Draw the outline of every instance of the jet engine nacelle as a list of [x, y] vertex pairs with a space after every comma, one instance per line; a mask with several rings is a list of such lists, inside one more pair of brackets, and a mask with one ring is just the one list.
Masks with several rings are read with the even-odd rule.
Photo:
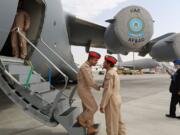
[[128, 54], [128, 52], [133, 51], [137, 51], [148, 42], [149, 42], [152, 36], [153, 32], [153, 20], [151, 16], [147, 11], [147, 10], [141, 7], [137, 6], [130, 6], [123, 9], [111, 20], [108, 20], [106, 21], [111, 23], [107, 29], [105, 33], [105, 41], [108, 49], [112, 51], [113, 53], [117, 53]]
[[155, 44], [152, 47], [151, 52], [150, 50], [150, 55], [155, 59], [159, 61], [173, 61], [177, 58], [180, 58], [180, 45], [179, 47], [180, 39], [180, 33], [176, 33], [178, 34], [174, 34], [166, 38], [159, 41]]

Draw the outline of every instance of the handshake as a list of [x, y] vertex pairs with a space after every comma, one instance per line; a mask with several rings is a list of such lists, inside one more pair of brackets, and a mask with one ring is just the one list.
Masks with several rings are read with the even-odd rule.
[[103, 89], [103, 85], [98, 86], [98, 89], [96, 90], [101, 91]]

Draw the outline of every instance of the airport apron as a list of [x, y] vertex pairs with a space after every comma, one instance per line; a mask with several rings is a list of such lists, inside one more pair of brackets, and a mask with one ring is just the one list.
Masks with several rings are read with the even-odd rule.
[[13, 25], [13, 29], [11, 35], [11, 39], [12, 53], [14, 57], [20, 57], [24, 59], [27, 55], [27, 44], [26, 40], [19, 35], [15, 30], [15, 28], [19, 27], [22, 33], [26, 36], [26, 32], [30, 25], [30, 19], [29, 15], [25, 12], [21, 10], [22, 11], [19, 11], [16, 15], [15, 20]]
[[103, 85], [104, 89], [103, 96], [101, 102], [100, 107], [105, 109], [106, 128], [107, 134], [108, 135], [126, 135], [126, 131], [124, 123], [122, 122], [121, 109], [121, 98], [119, 94], [120, 86], [120, 80], [118, 75], [116, 71], [112, 68], [106, 73]]
[[95, 81], [93, 79], [92, 70], [88, 62], [85, 62], [80, 68], [78, 75], [78, 86], [77, 88], [78, 94], [82, 102], [83, 108], [83, 112], [78, 116], [80, 117], [86, 122], [88, 127], [92, 126], [93, 122], [93, 118], [95, 113], [98, 109], [98, 106], [91, 91], [91, 88], [93, 88], [97, 90], [99, 90], [99, 88]]

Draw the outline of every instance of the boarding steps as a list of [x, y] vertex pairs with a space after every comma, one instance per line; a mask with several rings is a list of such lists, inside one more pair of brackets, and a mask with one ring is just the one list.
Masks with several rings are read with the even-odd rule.
[[[69, 134], [70, 135], [86, 135], [87, 132], [85, 128], [80, 127], [76, 122], [76, 118], [79, 114], [79, 108], [70, 106], [69, 102], [69, 98], [59, 90], [51, 86], [49, 82], [45, 81], [45, 79], [39, 74], [34, 71], [33, 71], [29, 81], [28, 87], [26, 86], [25, 88], [25, 82], [31, 69], [31, 66], [25, 65], [23, 60], [16, 58], [0, 56], [0, 88], [12, 101], [18, 105], [27, 113], [41, 122], [48, 126], [54, 127], [60, 124], [66, 129]], [[58, 96], [60, 96], [56, 106], [54, 106], [54, 103]]]

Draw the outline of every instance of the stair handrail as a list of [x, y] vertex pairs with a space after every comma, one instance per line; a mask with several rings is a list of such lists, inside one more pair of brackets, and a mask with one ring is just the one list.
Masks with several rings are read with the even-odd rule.
[[21, 31], [19, 27], [18, 27], [14, 30], [17, 31], [18, 35], [19, 33], [21, 37], [22, 36], [35, 50], [39, 52], [38, 53], [44, 57], [58, 72], [65, 78], [65, 84], [63, 89], [57, 94], [54, 102], [50, 110], [50, 111], [49, 115], [53, 116], [53, 113], [58, 103], [61, 98], [62, 95], [64, 95], [65, 87], [66, 89], [68, 82], [68, 78], [69, 80], [68, 76], [63, 73], [50, 59], [42, 52], [25, 36]]
[[62, 72], [50, 59], [42, 52], [27, 38], [21, 31], [19, 27], [17, 27], [15, 31], [17, 31], [18, 35], [19, 33], [21, 37], [22, 36], [35, 50], [41, 55], [46, 59], [44, 60], [46, 60], [60, 73], [65, 79], [65, 85], [62, 91], [64, 91], [64, 90], [67, 86], [68, 82], [68, 78], [69, 79], [67, 75]]
[[40, 39], [43, 44], [54, 54], [61, 60], [72, 70], [77, 74], [77, 72], [71, 65], [67, 63], [65, 59], [58, 54], [58, 53], [48, 46], [48, 44], [44, 41], [42, 37]]
[[[48, 46], [48, 45], [44, 40], [42, 37], [40, 39], [43, 44], [54, 54], [61, 60], [72, 70], [77, 74], [78, 72], [69, 64], [65, 61], [63, 57], [61, 57], [58, 53]], [[62, 95], [63, 95], [68, 98], [69, 98], [69, 105], [71, 106], [74, 100], [73, 98], [77, 88], [77, 86], [75, 86], [70, 94], [70, 96], [65, 95], [62, 91]]]
[[53, 113], [58, 103], [61, 98], [62, 95], [66, 88], [68, 83], [68, 78], [69, 80], [68, 76], [63, 73], [50, 59], [42, 52], [28, 39], [25, 35], [21, 32], [19, 27], [17, 27], [16, 30], [19, 35], [20, 33], [20, 36], [22, 36], [35, 50], [39, 52], [39, 54], [43, 56], [57, 71], [62, 75], [63, 75], [63, 76], [65, 80], [65, 84], [63, 89], [61, 90], [63, 91], [61, 91], [57, 94], [54, 102], [53, 103], [52, 107], [51, 107], [49, 115], [53, 116]]

